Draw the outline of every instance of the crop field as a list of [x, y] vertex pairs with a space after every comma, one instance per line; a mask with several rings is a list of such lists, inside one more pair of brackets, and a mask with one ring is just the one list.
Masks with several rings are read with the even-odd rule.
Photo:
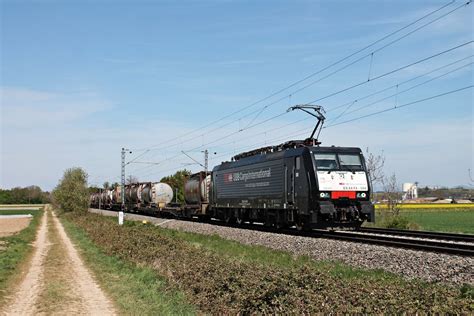
[[[459, 204], [451, 203], [442, 203], [438, 204], [434, 203], [408, 203], [406, 204], [402, 204], [400, 205], [402, 209], [402, 210], [413, 209], [438, 209], [442, 210], [457, 209], [470, 209], [474, 210], [474, 203]], [[377, 209], [387, 209], [387, 205], [383, 204], [376, 204], [375, 207]]]
[[41, 208], [45, 206], [44, 204], [0, 204], [0, 208], [4, 210], [15, 209], [23, 210], [28, 208], [33, 207], [37, 208], [37, 207]]
[[465, 210], [467, 209], [428, 209], [430, 210], [416, 211], [407, 211], [403, 212], [403, 216], [407, 217], [409, 221], [418, 224], [423, 230], [447, 232], [454, 232], [474, 234], [474, 209]]
[[[416, 225], [418, 229], [423, 230], [445, 232], [453, 232], [474, 234], [474, 208], [460, 208], [453, 207], [449, 208], [434, 208], [412, 209], [402, 209], [400, 213], [401, 216], [406, 218], [411, 223]], [[387, 210], [381, 209], [376, 209], [376, 226], [380, 226], [389, 215]], [[457, 204], [449, 204], [453, 206]]]

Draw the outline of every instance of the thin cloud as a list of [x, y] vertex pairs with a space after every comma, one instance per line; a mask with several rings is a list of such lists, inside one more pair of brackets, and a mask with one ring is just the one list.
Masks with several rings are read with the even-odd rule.
[[29, 129], [40, 122], [43, 124], [63, 124], [73, 122], [95, 113], [112, 109], [112, 104], [108, 101], [99, 97], [95, 93], [87, 92], [58, 93], [54, 92], [35, 90], [25, 88], [11, 87], [2, 87], [0, 90], [2, 110], [2, 126], [5, 128], [25, 128]]

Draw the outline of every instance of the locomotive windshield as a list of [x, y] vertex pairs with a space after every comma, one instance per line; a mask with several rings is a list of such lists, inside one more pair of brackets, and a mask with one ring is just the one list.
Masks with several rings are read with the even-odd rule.
[[343, 170], [358, 171], [363, 170], [361, 159], [360, 155], [356, 154], [347, 154], [325, 153], [314, 153], [315, 162], [318, 170]]
[[341, 167], [341, 169], [348, 168], [352, 170], [362, 170], [362, 167], [360, 155], [350, 154], [338, 154]]
[[339, 169], [337, 160], [336, 155], [337, 154], [327, 153], [319, 153], [321, 154], [315, 153], [317, 154], [314, 154], [316, 162], [317, 168], [321, 170], [335, 170]]

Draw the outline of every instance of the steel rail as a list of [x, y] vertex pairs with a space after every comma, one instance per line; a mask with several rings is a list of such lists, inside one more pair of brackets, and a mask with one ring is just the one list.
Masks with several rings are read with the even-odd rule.
[[311, 231], [316, 237], [320, 237], [353, 242], [357, 242], [371, 244], [393, 247], [442, 253], [466, 256], [474, 256], [474, 244], [464, 244], [442, 241], [437, 241], [426, 239], [415, 239], [399, 237], [383, 236], [371, 234], [357, 233], [341, 231]]
[[399, 229], [379, 228], [365, 227], [361, 227], [358, 231], [365, 233], [370, 233], [390, 235], [412, 237], [426, 238], [433, 239], [446, 240], [462, 242], [470, 242], [474, 243], [474, 235], [467, 234], [449, 233], [438, 232], [422, 231], [416, 231]]

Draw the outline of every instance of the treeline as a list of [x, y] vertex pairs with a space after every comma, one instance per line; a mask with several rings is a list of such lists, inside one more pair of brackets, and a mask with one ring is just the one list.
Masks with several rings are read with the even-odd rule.
[[474, 189], [465, 188], [461, 187], [451, 188], [440, 188], [434, 189], [427, 187], [418, 188], [418, 197], [434, 197], [442, 199], [446, 199], [450, 198], [455, 199], [474, 199]]
[[0, 189], [0, 204], [45, 204], [50, 202], [50, 192], [43, 192], [40, 187], [32, 185], [34, 186], [23, 187], [25, 188], [18, 187], [10, 189]]

